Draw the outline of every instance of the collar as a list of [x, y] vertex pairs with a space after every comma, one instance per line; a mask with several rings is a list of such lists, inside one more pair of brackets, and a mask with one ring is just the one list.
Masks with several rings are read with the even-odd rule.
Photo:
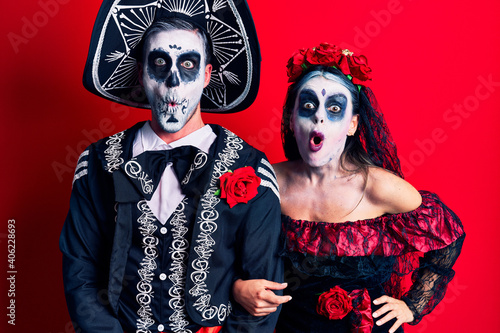
[[179, 139], [168, 144], [163, 141], [154, 131], [151, 127], [149, 120], [139, 130], [134, 141], [132, 157], [135, 157], [144, 152], [147, 151], [168, 150], [182, 146], [193, 146], [201, 150], [207, 154], [210, 148], [210, 147], [217, 137], [210, 125], [206, 125], [182, 138]]

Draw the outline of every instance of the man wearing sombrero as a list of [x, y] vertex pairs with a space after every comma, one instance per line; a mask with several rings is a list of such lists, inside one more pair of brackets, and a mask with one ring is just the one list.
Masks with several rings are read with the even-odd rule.
[[97, 95], [121, 103], [152, 110], [152, 119], [90, 145], [80, 156], [75, 173], [69, 211], [60, 239], [63, 262], [64, 285], [68, 307], [76, 331], [91, 332], [272, 332], [279, 311], [269, 316], [253, 317], [232, 298], [231, 290], [234, 280], [258, 278], [282, 282], [283, 276], [282, 264], [277, 254], [280, 225], [279, 195], [274, 173], [264, 154], [251, 147], [233, 133], [217, 125], [204, 125], [200, 111], [225, 113], [243, 110], [254, 101], [258, 88], [260, 55], [254, 26], [246, 2], [226, 0], [182, 0], [138, 1], [115, 0], [103, 2], [95, 24], [84, 76], [84, 86]]

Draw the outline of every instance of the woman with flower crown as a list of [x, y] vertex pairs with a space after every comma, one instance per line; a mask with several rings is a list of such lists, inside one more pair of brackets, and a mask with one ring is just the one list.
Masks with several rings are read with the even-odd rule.
[[[285, 294], [291, 295], [291, 299], [274, 295], [271, 289], [279, 289], [272, 282], [264, 280], [236, 281], [233, 288], [235, 299], [254, 315], [267, 315], [284, 302], [276, 332], [403, 332], [402, 323], [416, 324], [438, 304], [454, 274], [452, 267], [460, 253], [465, 236], [460, 219], [431, 192], [416, 190], [403, 178], [395, 146], [373, 93], [368, 86], [371, 79], [371, 71], [364, 56], [359, 56], [323, 42], [319, 47], [298, 50], [288, 62], [289, 86], [284, 107], [282, 126], [283, 147], [288, 161], [274, 165], [280, 189], [284, 241], [282, 255], [285, 259], [287, 287]], [[403, 278], [412, 272], [410, 283]]]

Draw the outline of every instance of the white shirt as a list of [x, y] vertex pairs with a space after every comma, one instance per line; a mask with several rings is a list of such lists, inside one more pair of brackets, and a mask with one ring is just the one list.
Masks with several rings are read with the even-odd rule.
[[[191, 145], [207, 153], [210, 147], [217, 137], [208, 124], [203, 127], [178, 140], [167, 144], [153, 131], [148, 120], [138, 132], [134, 140], [133, 147], [133, 158], [145, 151], [169, 150], [181, 146]], [[171, 162], [169, 162], [166, 167], [157, 188], [148, 202], [149, 207], [161, 223], [165, 224], [170, 216], [185, 196], [182, 194], [179, 181], [176, 176]]]

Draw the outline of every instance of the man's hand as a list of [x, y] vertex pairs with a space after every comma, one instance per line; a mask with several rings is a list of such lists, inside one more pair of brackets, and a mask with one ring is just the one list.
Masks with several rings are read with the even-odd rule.
[[232, 290], [235, 300], [249, 313], [254, 316], [265, 316], [276, 311], [278, 306], [283, 303], [290, 301], [292, 296], [278, 296], [271, 290], [282, 290], [288, 285], [284, 283], [281, 284], [263, 279], [243, 280], [239, 279], [234, 282]]

